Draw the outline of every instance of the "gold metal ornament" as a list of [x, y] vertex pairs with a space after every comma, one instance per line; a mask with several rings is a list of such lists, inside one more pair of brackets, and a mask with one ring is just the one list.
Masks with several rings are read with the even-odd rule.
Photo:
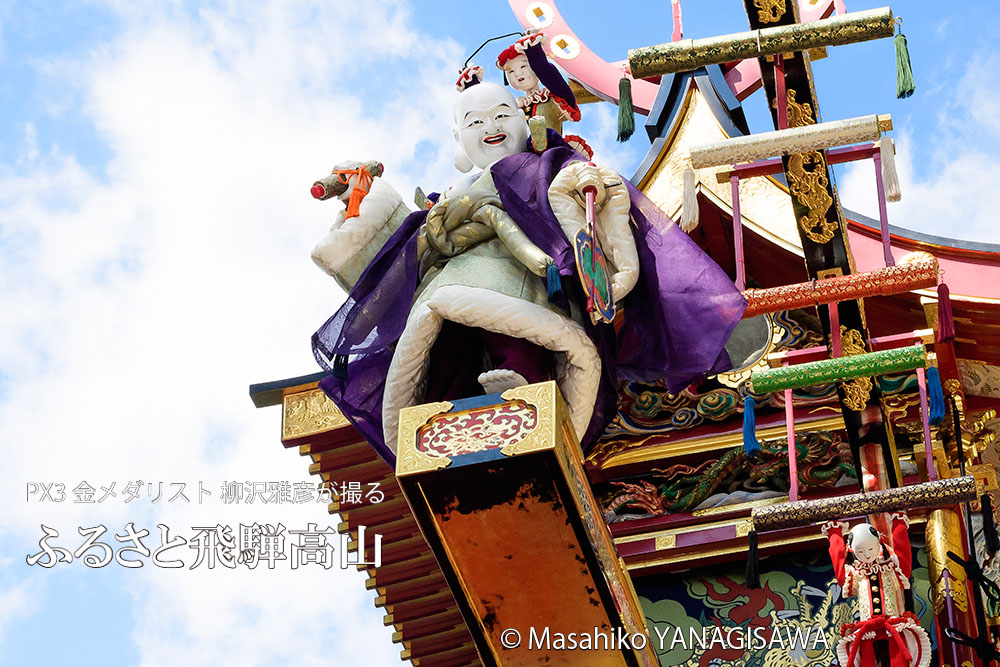
[[432, 417], [448, 412], [453, 408], [453, 404], [446, 402], [437, 402], [408, 407], [401, 410], [399, 416], [396, 473], [397, 477], [417, 473], [421, 473], [446, 467], [451, 464], [451, 460], [443, 456], [432, 456], [418, 449], [418, 443], [421, 429], [427, 424]]
[[328, 431], [349, 424], [347, 420], [335, 405], [319, 388], [286, 395], [283, 400], [282, 425], [282, 440], [307, 436]]
[[[871, 377], [861, 377], [842, 383], [845, 394], [845, 405], [856, 412], [864, 410], [873, 389], [873, 382]], [[844, 356], [852, 356], [866, 353], [863, 337], [857, 329], [849, 329], [842, 324], [840, 328], [841, 336], [841, 345]]]
[[[858, 42], [894, 36], [895, 28], [891, 9], [885, 8], [850, 13], [811, 22], [769, 27], [761, 29], [694, 40], [688, 39], [629, 50], [628, 59], [631, 73], [636, 79], [696, 69], [703, 66], [766, 56]], [[766, 0], [765, 6], [758, 0], [757, 6], [768, 11], [775, 0]]]
[[754, 0], [754, 4], [758, 9], [758, 20], [762, 23], [776, 23], [783, 17], [786, 12], [786, 4], [785, 0]]
[[950, 509], [937, 509], [930, 513], [925, 530], [929, 573], [935, 616], [944, 612], [946, 602], [949, 596], [957, 608], [963, 612], [968, 612], [967, 584], [965, 570], [946, 555], [949, 550], [962, 556], [964, 552], [961, 537], [961, 524], [959, 515]]
[[795, 89], [789, 88], [786, 92], [786, 104], [788, 124], [789, 127], [798, 127], [815, 124], [816, 122], [812, 106], [809, 102], [797, 103], [796, 98], [797, 93]]
[[840, 223], [827, 220], [827, 214], [834, 201], [828, 191], [829, 182], [827, 174], [827, 165], [823, 155], [819, 150], [806, 153], [796, 154], [789, 157], [787, 174], [789, 179], [790, 190], [800, 204], [807, 209], [807, 213], [801, 216], [798, 221], [801, 231], [807, 238], [815, 243], [822, 244], [829, 242], [835, 235]]

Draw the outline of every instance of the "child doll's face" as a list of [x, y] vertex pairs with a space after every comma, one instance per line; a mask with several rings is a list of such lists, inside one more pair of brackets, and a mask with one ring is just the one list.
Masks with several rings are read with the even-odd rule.
[[536, 76], [528, 64], [528, 58], [524, 55], [518, 55], [505, 63], [503, 67], [509, 84], [517, 90], [527, 92], [535, 89], [539, 82]]
[[881, 545], [876, 530], [868, 524], [860, 524], [851, 529], [851, 548], [856, 558], [862, 562], [867, 563], [873, 563], [878, 557], [881, 550]]

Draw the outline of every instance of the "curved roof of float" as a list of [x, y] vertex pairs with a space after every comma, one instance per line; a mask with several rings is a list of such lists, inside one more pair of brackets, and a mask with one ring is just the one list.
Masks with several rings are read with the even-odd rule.
[[[729, 78], [718, 65], [663, 77], [643, 127], [652, 144], [630, 180], [671, 216], [679, 212], [681, 196], [679, 158], [693, 144], [750, 134], [742, 106]], [[1000, 304], [1000, 244], [953, 239], [889, 225], [891, 247], [897, 257], [908, 252], [927, 251], [936, 257], [954, 298]], [[791, 253], [801, 256], [801, 247], [783, 174], [744, 180], [742, 186], [741, 209], [744, 227]], [[884, 266], [879, 221], [853, 211], [844, 210], [852, 252], [857, 270], [870, 271]], [[732, 202], [729, 183], [699, 183], [699, 193], [732, 220]], [[931, 290], [920, 292], [931, 297]]]
[[[664, 157], [664, 151], [676, 137], [679, 124], [683, 121], [692, 87], [696, 87], [724, 134], [729, 137], [750, 134], [740, 102], [760, 87], [760, 71], [756, 59], [749, 59], [724, 70], [717, 66], [645, 80], [632, 80], [633, 103], [637, 111], [648, 114], [644, 128], [651, 142], [649, 150], [630, 180], [641, 188]], [[515, 15], [524, 28], [544, 29], [550, 37], [544, 48], [555, 63], [568, 74], [571, 80], [599, 99], [617, 103], [618, 85], [626, 62], [607, 62], [591, 50], [574, 32], [560, 13], [556, 1], [508, 0]], [[900, 251], [928, 250], [941, 261], [953, 293], [975, 298], [1000, 299], [1000, 244], [959, 240], [905, 229], [889, 224], [892, 246]], [[860, 271], [875, 268], [882, 262], [880, 245], [871, 267], [868, 260], [870, 239], [878, 239], [879, 222], [856, 212], [845, 210], [852, 245]], [[825, 18], [834, 12], [834, 0], [799, 2], [802, 22]], [[985, 266], [998, 272], [988, 279], [980, 272], [974, 278], [958, 266], [967, 263], [981, 271]], [[798, 246], [796, 234], [781, 234], [779, 239], [772, 233], [771, 240], [783, 246]], [[729, 202], [702, 189], [702, 194], [731, 211]], [[787, 192], [783, 175], [766, 178]], [[670, 202], [656, 201], [670, 214], [676, 213]], [[745, 215], [744, 224], [755, 225]]]

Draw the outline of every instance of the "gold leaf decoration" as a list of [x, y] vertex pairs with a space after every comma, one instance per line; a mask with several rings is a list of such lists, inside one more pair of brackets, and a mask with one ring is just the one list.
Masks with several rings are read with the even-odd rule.
[[839, 225], [837, 221], [831, 222], [827, 220], [827, 214], [834, 201], [828, 191], [827, 165], [823, 155], [819, 150], [805, 153], [795, 154], [789, 157], [787, 173], [791, 192], [801, 206], [807, 208], [807, 213], [798, 219], [801, 231], [810, 240], [819, 244], [827, 243], [833, 238]]

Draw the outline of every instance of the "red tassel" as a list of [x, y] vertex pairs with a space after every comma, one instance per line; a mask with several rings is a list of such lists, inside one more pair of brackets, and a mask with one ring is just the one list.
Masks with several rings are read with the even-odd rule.
[[954, 340], [955, 336], [955, 329], [949, 290], [945, 283], [941, 283], [937, 288], [938, 294], [938, 317], [937, 342], [949, 342]]

